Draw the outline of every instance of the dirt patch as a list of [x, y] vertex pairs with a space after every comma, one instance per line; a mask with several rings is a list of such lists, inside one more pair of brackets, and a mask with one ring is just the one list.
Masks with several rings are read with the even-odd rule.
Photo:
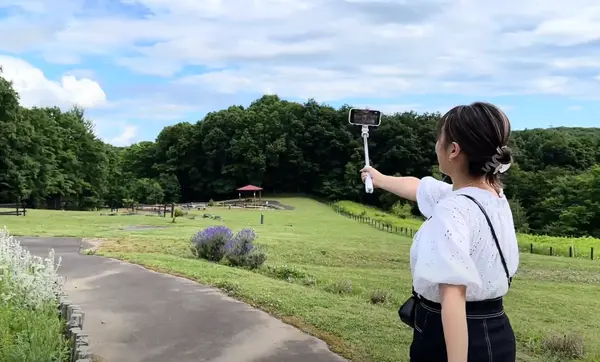
[[84, 254], [92, 254], [96, 252], [100, 247], [104, 241], [105, 240], [99, 239], [90, 239], [84, 238], [86, 239], [82, 239], [82, 243], [81, 247], [80, 252]]
[[295, 210], [295, 207], [288, 205], [283, 204], [280, 202], [276, 200], [266, 200], [264, 201], [268, 201], [269, 205], [275, 206], [282, 209], [287, 210]]
[[105, 359], [97, 355], [93, 354], [92, 355], [91, 361], [94, 362], [108, 362]]

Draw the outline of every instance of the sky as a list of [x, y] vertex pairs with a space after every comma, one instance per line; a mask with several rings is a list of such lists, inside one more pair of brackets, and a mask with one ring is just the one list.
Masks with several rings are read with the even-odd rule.
[[505, 110], [515, 129], [558, 126], [600, 127], [600, 3], [596, 0], [511, 0], [495, 1], [469, 0], [0, 0], [0, 63], [4, 77], [12, 81], [25, 107], [57, 105], [66, 110], [76, 104], [85, 108], [87, 117], [94, 122], [98, 136], [119, 147], [154, 138], [165, 126], [184, 121], [197, 122], [207, 113], [234, 105], [247, 105], [264, 94], [276, 94], [285, 99], [303, 102], [310, 98], [335, 106], [346, 104], [392, 113], [413, 110], [419, 112], [445, 112], [455, 105], [488, 100]]

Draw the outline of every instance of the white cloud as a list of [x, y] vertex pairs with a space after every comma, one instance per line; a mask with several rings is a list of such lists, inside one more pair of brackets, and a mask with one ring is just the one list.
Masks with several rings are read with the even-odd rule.
[[[416, 93], [508, 94], [529, 93], [576, 95], [589, 94], [591, 80], [556, 72], [565, 69], [574, 70], [594, 66], [599, 54], [564, 54], [565, 46], [584, 44], [600, 36], [600, 9], [595, 0], [558, 1], [512, 0], [500, 3], [482, 2], [478, 0], [374, 1], [314, 0], [234, 0], [210, 1], [127, 0], [131, 4], [146, 7], [155, 14], [143, 20], [111, 19], [87, 19], [60, 32], [59, 47], [68, 39], [72, 50], [79, 55], [128, 49], [128, 55], [117, 60], [119, 64], [142, 73], [171, 77], [188, 65], [208, 67], [209, 73], [181, 80], [189, 83], [193, 78], [208, 91], [230, 93], [241, 91], [259, 93], [269, 89], [287, 96], [303, 97], [312, 96], [325, 100], [364, 96]], [[96, 31], [100, 29], [108, 29], [108, 34]]]
[[268, 72], [261, 72], [262, 67], [258, 66], [253, 69], [249, 68], [240, 71], [232, 70], [226, 70], [185, 77], [174, 82], [177, 84], [192, 85], [231, 94], [243, 92], [252, 93], [268, 93], [272, 92], [284, 97], [296, 97], [305, 99], [313, 97], [322, 101], [338, 100], [347, 97], [372, 96], [390, 96], [396, 93], [400, 93], [409, 88], [411, 83], [401, 77], [377, 77], [366, 74], [355, 74], [338, 70], [303, 67], [281, 66], [272, 66]]
[[593, 57], [573, 57], [569, 58], [559, 58], [552, 61], [551, 64], [554, 67], [558, 69], [583, 69], [587, 68], [594, 69], [600, 69], [600, 59]]
[[47, 78], [41, 70], [21, 59], [0, 55], [0, 65], [3, 69], [2, 76], [13, 82], [13, 86], [20, 95], [22, 105], [27, 107], [36, 106], [54, 106], [69, 107], [73, 105], [78, 105], [85, 108], [90, 108], [104, 104], [106, 101], [106, 96], [99, 83], [88, 78], [78, 78], [73, 75], [65, 75], [61, 77], [60, 81], [54, 81]]
[[128, 146], [135, 142], [139, 132], [139, 128], [137, 126], [129, 125], [125, 125], [123, 128], [121, 133], [117, 136], [106, 141], [114, 145], [122, 147], [124, 146]]
[[[98, 78], [82, 71], [73, 71], [60, 81], [49, 81], [37, 72], [35, 91], [23, 85], [23, 97], [31, 104], [42, 101], [53, 104], [85, 101], [89, 105], [103, 107], [101, 117], [127, 123], [131, 118], [164, 121], [180, 120], [191, 112], [238, 102], [239, 96], [253, 96], [263, 93], [276, 93], [284, 97], [329, 101], [360, 97], [398, 99], [405, 95], [452, 94], [469, 95], [478, 99], [501, 95], [551, 94], [567, 97], [600, 98], [599, 76], [593, 79], [588, 72], [600, 72], [600, 50], [591, 43], [600, 39], [600, 6], [596, 0], [509, 0], [498, 2], [475, 0], [121, 0], [119, 6], [105, 1], [57, 0], [50, 6], [43, 0], [1, 0], [0, 6], [16, 6], [22, 9], [0, 22], [1, 34], [17, 34], [21, 37], [0, 37], [0, 51], [41, 55], [46, 61], [82, 69], [90, 68], [87, 59], [100, 60], [145, 75], [165, 78], [158, 89], [153, 85], [119, 93], [119, 102], [107, 103], [100, 87], [93, 79], [103, 79], [97, 68]], [[392, 112], [418, 105], [387, 102], [381, 110]], [[127, 11], [116, 13], [113, 9], [125, 7]]]
[[579, 105], [572, 105], [574, 106], [570, 106], [569, 105], [568, 110], [573, 111], [579, 111], [583, 109], [583, 107]]

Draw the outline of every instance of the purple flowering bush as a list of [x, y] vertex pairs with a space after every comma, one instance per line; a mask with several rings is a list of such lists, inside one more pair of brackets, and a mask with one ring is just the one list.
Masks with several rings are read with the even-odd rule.
[[252, 269], [258, 269], [266, 260], [266, 255], [263, 250], [257, 247], [254, 243], [257, 237], [256, 233], [252, 229], [246, 228], [238, 232], [234, 238], [230, 242], [227, 247], [227, 251], [226, 258], [230, 265], [245, 267]]
[[246, 228], [241, 230], [234, 236], [232, 230], [225, 226], [211, 226], [195, 234], [191, 239], [191, 250], [194, 256], [212, 261], [220, 262], [224, 257], [230, 265], [255, 269], [263, 265], [266, 260], [266, 253], [254, 244], [257, 236], [253, 229]]
[[227, 252], [227, 246], [230, 244], [233, 237], [233, 232], [227, 226], [212, 226], [204, 229], [195, 234], [191, 239], [191, 252], [197, 257], [217, 262], [221, 261]]

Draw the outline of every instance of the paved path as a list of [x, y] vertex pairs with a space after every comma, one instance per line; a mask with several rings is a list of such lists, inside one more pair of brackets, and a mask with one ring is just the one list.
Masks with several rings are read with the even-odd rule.
[[184, 279], [150, 271], [139, 266], [106, 258], [79, 254], [82, 239], [66, 238], [34, 238], [20, 237], [21, 243], [36, 255], [45, 256], [51, 247], [63, 258], [61, 273], [67, 280], [66, 288], [72, 301], [80, 305], [85, 313], [84, 330], [89, 334], [92, 351], [109, 362], [304, 362], [342, 362], [346, 360], [329, 351], [325, 343], [298, 330], [246, 304], [232, 299], [215, 289]]

